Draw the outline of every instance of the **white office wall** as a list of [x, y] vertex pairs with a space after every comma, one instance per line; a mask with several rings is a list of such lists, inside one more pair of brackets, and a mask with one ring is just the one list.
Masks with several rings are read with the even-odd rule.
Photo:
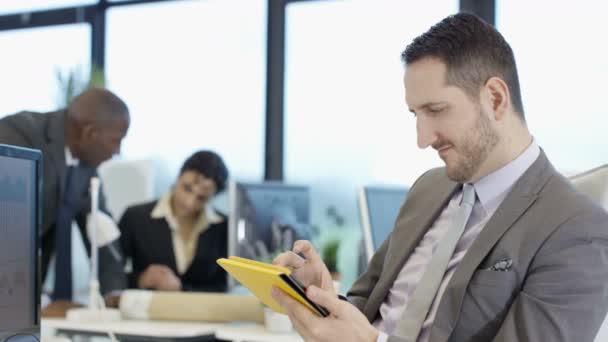
[[405, 105], [403, 83], [403, 68], [399, 55], [412, 39], [446, 16], [458, 11], [458, 0], [406, 1], [357, 0], [353, 1], [318, 1], [288, 4], [286, 22], [285, 134], [285, 170], [287, 182], [312, 184], [312, 220], [323, 227], [325, 209], [333, 204], [346, 219], [349, 227], [360, 229], [356, 201], [356, 188], [369, 183], [409, 185], [425, 170], [442, 164], [435, 153], [419, 150], [416, 145], [415, 121]]
[[497, 0], [497, 27], [513, 48], [518, 67], [527, 121], [530, 129], [551, 160], [558, 169], [569, 174], [581, 172], [608, 162], [608, 108], [605, 103], [607, 87], [605, 81], [608, 77], [608, 46], [606, 41], [608, 2], [592, 0], [570, 1], [540, 0], [536, 1], [516, 0]]
[[108, 11], [107, 26], [106, 68], [109, 87], [122, 97], [129, 106], [132, 120], [128, 135], [123, 144], [122, 157], [126, 159], [155, 159], [163, 161], [167, 182], [172, 182], [183, 161], [193, 152], [199, 149], [213, 149], [223, 156], [233, 176], [259, 181], [263, 175], [265, 106], [266, 2], [262, 0], [210, 0], [206, 1], [181, 1], [112, 8]]
[[15, 113], [22, 110], [49, 111], [59, 108], [65, 103], [61, 101], [61, 83], [58, 77], [58, 72], [66, 76], [69, 70], [79, 70], [85, 73], [90, 67], [90, 26], [86, 24], [74, 24], [44, 28], [4, 31], [0, 32], [0, 49], [2, 53], [2, 63], [0, 63], [0, 117]]

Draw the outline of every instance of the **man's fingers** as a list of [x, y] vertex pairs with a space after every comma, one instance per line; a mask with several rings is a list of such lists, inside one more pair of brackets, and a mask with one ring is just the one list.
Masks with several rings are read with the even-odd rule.
[[297, 302], [283, 291], [282, 290], [278, 288], [273, 286], [271, 292], [272, 290], [271, 294], [274, 300], [278, 302], [281, 307], [288, 313], [291, 313], [292, 310], [294, 310], [294, 304], [297, 304]]
[[292, 315], [305, 322], [304, 319], [310, 316], [314, 315], [309, 309], [299, 302], [277, 287], [273, 287], [272, 292], [272, 296], [291, 317]]
[[306, 293], [307, 297], [317, 304], [326, 308], [332, 314], [339, 317], [340, 316], [341, 308], [344, 303], [332, 292], [322, 289], [311, 284], [307, 289]]
[[293, 269], [297, 269], [303, 266], [305, 262], [300, 256], [290, 251], [282, 253], [274, 259], [273, 264], [279, 266], [285, 267]]
[[320, 257], [310, 242], [311, 241], [305, 240], [299, 240], [294, 243], [293, 252], [294, 253], [299, 254], [299, 253], [303, 254], [306, 259], [311, 261], [312, 262], [319, 262], [323, 263]]

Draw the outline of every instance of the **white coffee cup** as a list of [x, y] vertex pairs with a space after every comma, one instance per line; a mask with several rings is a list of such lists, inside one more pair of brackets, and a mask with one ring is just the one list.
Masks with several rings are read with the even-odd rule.
[[264, 315], [265, 327], [267, 331], [275, 333], [289, 333], [293, 331], [293, 326], [288, 316], [283, 314], [278, 313], [267, 307], [264, 307]]

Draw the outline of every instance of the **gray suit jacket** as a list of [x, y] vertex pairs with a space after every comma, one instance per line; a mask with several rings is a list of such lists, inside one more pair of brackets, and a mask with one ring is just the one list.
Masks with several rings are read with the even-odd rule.
[[[576, 191], [567, 180], [554, 170], [543, 152], [517, 182], [468, 251], [452, 277], [441, 299], [430, 335], [431, 342], [498, 341], [567, 341], [578, 342], [593, 341], [608, 310], [608, 215], [604, 210]], [[445, 168], [431, 170], [420, 177], [410, 190], [408, 197], [401, 209], [393, 232], [373, 257], [367, 270], [353, 286], [348, 294], [349, 300], [363, 312], [371, 323], [379, 316], [379, 309], [403, 265], [459, 186], [447, 178]], [[491, 271], [491, 266], [504, 259], [513, 260], [509, 271]], [[392, 335], [388, 341], [401, 342], [405, 340]]]
[[[42, 113], [22, 112], [0, 119], [0, 143], [27, 147], [41, 150], [43, 155], [43, 198], [41, 242], [42, 248], [42, 275], [41, 279], [45, 279], [49, 261], [55, 247], [55, 227], [58, 211], [58, 205], [62, 189], [64, 189], [67, 170], [65, 158], [64, 125], [65, 111], [58, 111], [49, 113]], [[86, 249], [90, 254], [90, 246], [85, 229], [86, 215], [90, 210], [90, 197], [88, 189], [91, 178], [97, 175], [96, 169], [81, 163], [75, 174], [75, 186], [79, 195], [75, 202], [77, 207], [76, 219], [85, 243]], [[123, 271], [122, 260], [117, 260], [107, 246], [99, 250], [99, 276], [102, 294], [114, 290], [126, 288], [126, 277]], [[107, 212], [103, 192], [101, 192], [100, 205], [101, 210]], [[120, 252], [119, 242], [115, 241], [112, 247]]]

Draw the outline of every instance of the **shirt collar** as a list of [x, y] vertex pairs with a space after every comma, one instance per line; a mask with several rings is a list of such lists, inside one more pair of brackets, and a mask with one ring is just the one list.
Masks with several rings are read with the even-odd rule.
[[66, 146], [64, 150], [65, 150], [65, 156], [66, 166], [78, 166], [79, 164], [79, 159], [75, 158], [68, 147]]
[[500, 199], [504, 197], [508, 191], [523, 174], [534, 162], [540, 154], [540, 149], [534, 138], [530, 144], [518, 157], [501, 168], [493, 172], [482, 178], [473, 184], [477, 195], [482, 206], [487, 211], [491, 211], [500, 203]]
[[[158, 201], [151, 213], [151, 217], [155, 219], [165, 218], [170, 222], [177, 222], [171, 208], [171, 196], [173, 192], [169, 191], [162, 196]], [[195, 229], [207, 222], [210, 224], [215, 224], [223, 222], [224, 218], [217, 213], [210, 205], [206, 204], [204, 210], [202, 210], [199, 216], [196, 221], [195, 225]], [[172, 230], [177, 230], [178, 228], [177, 224], [168, 224]]]

